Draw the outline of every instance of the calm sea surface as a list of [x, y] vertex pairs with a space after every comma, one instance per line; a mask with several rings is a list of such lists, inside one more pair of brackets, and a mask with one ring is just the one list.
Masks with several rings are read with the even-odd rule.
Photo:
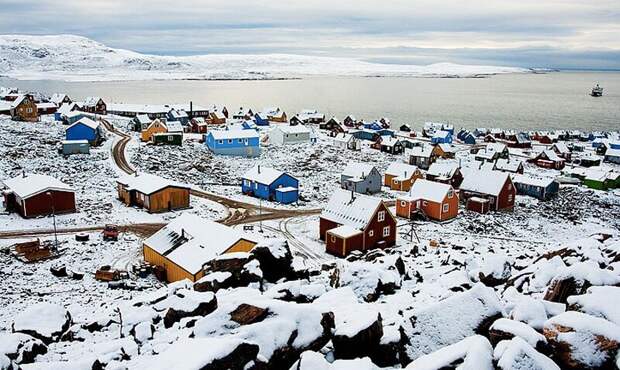
[[[65, 92], [75, 99], [96, 95], [112, 102], [137, 103], [180, 103], [192, 101], [196, 104], [207, 106], [213, 104], [226, 105], [230, 112], [241, 106], [259, 109], [269, 106], [280, 106], [290, 114], [305, 108], [315, 108], [330, 116], [342, 118], [348, 114], [368, 120], [387, 116], [395, 126], [406, 122], [420, 129], [425, 121], [441, 121], [453, 123], [457, 127], [494, 127], [524, 129], [568, 129], [599, 130], [620, 129], [620, 72], [558, 72], [545, 74], [522, 74], [502, 75], [485, 78], [352, 78], [328, 77], [270, 81], [157, 81], [89, 82], [25, 81], [0, 79], [0, 86], [16, 86], [23, 89], [41, 91], [46, 93]], [[588, 92], [596, 82], [606, 89], [602, 98], [589, 97]]]

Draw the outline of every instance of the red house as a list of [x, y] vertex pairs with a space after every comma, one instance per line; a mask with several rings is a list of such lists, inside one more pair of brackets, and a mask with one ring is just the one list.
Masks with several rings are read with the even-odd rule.
[[59, 214], [72, 213], [76, 211], [75, 198], [74, 190], [67, 185], [56, 179], [50, 176], [34, 174], [32, 175], [24, 175], [2, 181], [7, 189], [4, 192], [5, 205], [8, 212], [16, 212], [25, 218], [29, 218], [54, 214]]
[[479, 204], [481, 199], [489, 200], [488, 209], [493, 211], [506, 210], [513, 210], [515, 201], [516, 190], [509, 174], [505, 172], [482, 170], [477, 171], [472, 171], [468, 173], [460, 187], [460, 198], [468, 203], [469, 198], [473, 198]]
[[365, 251], [371, 249], [392, 247], [396, 242], [396, 219], [381, 199], [344, 190], [336, 190], [321, 214], [319, 226], [320, 232], [320, 239], [326, 241], [326, 252], [343, 257], [355, 250]]
[[533, 158], [529, 161], [535, 163], [538, 167], [560, 170], [564, 168], [565, 164], [565, 160], [557, 155], [555, 151], [551, 150], [544, 150], [538, 154]]
[[396, 212], [398, 216], [409, 219], [414, 217], [417, 213], [422, 213], [432, 220], [444, 221], [456, 217], [458, 213], [458, 196], [452, 186], [448, 184], [439, 183], [423, 179], [419, 179], [413, 185], [408, 195], [398, 198], [396, 204]]

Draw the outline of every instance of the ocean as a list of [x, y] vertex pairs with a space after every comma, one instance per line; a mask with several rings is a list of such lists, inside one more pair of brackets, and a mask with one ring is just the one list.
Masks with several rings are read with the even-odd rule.
[[[494, 127], [524, 130], [545, 129], [620, 130], [620, 72], [551, 72], [543, 74], [510, 74], [476, 78], [357, 77], [312, 77], [283, 80], [170, 80], [98, 82], [20, 81], [0, 78], [0, 86], [8, 86], [47, 93], [64, 92], [76, 100], [89, 96], [100, 96], [109, 102], [154, 104], [191, 102], [200, 106], [225, 105], [230, 112], [245, 106], [259, 112], [264, 107], [279, 106], [291, 116], [302, 109], [318, 109], [329, 117], [335, 116], [341, 119], [350, 114], [369, 121], [383, 117], [389, 118], [395, 128], [406, 122], [419, 130], [426, 121], [449, 122], [459, 128]], [[605, 88], [604, 96], [599, 98], [589, 97], [589, 92], [596, 82]]]

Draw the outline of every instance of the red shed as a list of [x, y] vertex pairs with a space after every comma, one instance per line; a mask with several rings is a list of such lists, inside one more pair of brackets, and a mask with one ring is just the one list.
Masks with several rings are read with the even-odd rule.
[[475, 197], [486, 199], [489, 201], [489, 209], [494, 211], [503, 210], [513, 210], [515, 200], [516, 190], [509, 174], [504, 172], [483, 170], [473, 171], [468, 172], [460, 188], [461, 192], [461, 199], [466, 200]]
[[76, 211], [75, 198], [75, 192], [67, 185], [53, 177], [45, 175], [32, 174], [34, 175], [24, 175], [3, 181], [7, 189], [4, 193], [5, 202], [7, 211], [12, 212], [18, 212], [22, 217], [27, 218], [49, 215], [53, 213], [58, 214], [72, 213]]

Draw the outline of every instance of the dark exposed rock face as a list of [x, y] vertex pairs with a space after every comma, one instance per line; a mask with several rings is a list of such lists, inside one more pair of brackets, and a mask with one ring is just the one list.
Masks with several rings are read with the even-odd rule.
[[287, 241], [283, 240], [270, 243], [260, 244], [254, 247], [250, 253], [252, 257], [259, 261], [261, 270], [262, 270], [264, 279], [270, 282], [276, 282], [283, 278], [295, 278], [295, 272], [292, 266], [293, 258]]
[[187, 317], [200, 316], [205, 316], [209, 314], [217, 309], [217, 300], [213, 294], [212, 299], [198, 303], [194, 309], [187, 311], [181, 308], [169, 307], [164, 317], [164, 326], [169, 329], [174, 323], [178, 322], [182, 319]]
[[251, 324], [262, 321], [268, 314], [268, 310], [266, 309], [255, 306], [248, 304], [240, 304], [234, 311], [230, 313], [231, 320], [236, 322], [241, 325], [246, 325]]
[[376, 351], [383, 335], [382, 319], [380, 314], [378, 314], [376, 319], [371, 325], [352, 336], [342, 335], [335, 334], [332, 340], [336, 357], [340, 359], [350, 359], [368, 356]]

